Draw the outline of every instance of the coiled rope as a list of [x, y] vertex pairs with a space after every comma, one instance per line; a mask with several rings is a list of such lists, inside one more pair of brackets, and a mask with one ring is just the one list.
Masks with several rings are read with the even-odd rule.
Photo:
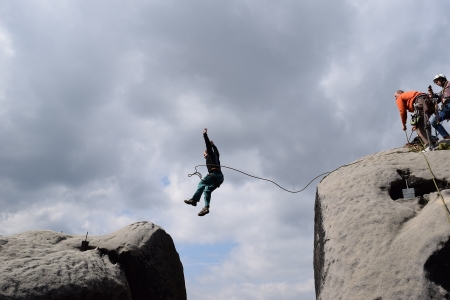
[[[341, 168], [355, 164], [361, 162], [359, 161], [356, 162], [341, 166], [330, 172], [326, 172], [319, 175], [313, 178], [303, 189], [296, 191], [291, 191], [281, 186], [277, 183], [273, 181], [268, 179], [255, 176], [244, 172], [234, 168], [228, 167], [220, 164], [220, 168], [225, 168], [233, 170], [241, 173], [247, 176], [258, 179], [270, 182], [274, 184], [284, 191], [291, 193], [299, 193], [306, 189], [314, 180], [322, 176], [331, 174]], [[199, 165], [195, 166], [195, 172], [191, 174], [188, 174], [188, 177], [195, 175], [199, 176], [200, 179], [202, 179], [202, 175], [197, 169], [197, 167], [202, 166], [216, 166], [217, 168], [217, 165], [211, 164], [205, 164], [203, 165]]]

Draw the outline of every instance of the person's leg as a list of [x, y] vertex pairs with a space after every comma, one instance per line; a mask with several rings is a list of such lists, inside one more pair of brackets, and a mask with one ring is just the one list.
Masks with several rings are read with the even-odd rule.
[[[449, 104], [442, 106], [442, 110], [443, 114], [440, 117], [441, 122], [445, 121], [450, 119], [450, 104]], [[444, 139], [450, 139], [450, 136], [446, 130], [444, 128], [445, 133], [447, 133], [447, 136], [443, 136]]]
[[219, 186], [223, 183], [224, 179], [223, 175], [221, 174], [217, 174], [213, 173], [212, 175], [211, 173], [211, 184], [210, 184], [205, 188], [204, 192], [205, 206], [208, 207], [210, 206], [210, 201], [212, 192]]
[[224, 178], [223, 174], [217, 174], [216, 178], [215, 178], [217, 186], [219, 186], [224, 182]]
[[442, 110], [438, 112], [438, 118], [436, 114], [430, 118], [430, 122], [433, 127], [434, 128], [438, 131], [439, 135], [441, 135], [442, 138], [449, 138], [449, 134], [448, 133], [442, 125], [442, 122], [449, 116], [450, 116], [450, 111]]
[[204, 193], [204, 197], [205, 205], [203, 209], [198, 213], [199, 216], [203, 216], [209, 213], [210, 202], [211, 194], [216, 188], [213, 182], [211, 184], [207, 185], [206, 186], [203, 193]]
[[205, 207], [209, 207], [210, 205], [210, 201], [212, 192], [216, 189], [215, 185], [213, 184], [206, 186], [206, 188], [204, 190], [204, 197]]
[[207, 187], [212, 184], [212, 179], [209, 174], [199, 181], [197, 189], [192, 198], [193, 199], [197, 202], [199, 202], [202, 194], [206, 188]]
[[[426, 127], [428, 127], [426, 131], [425, 129], [425, 125], [424, 118], [422, 115], [422, 119], [421, 117], [419, 122], [418, 122], [416, 130], [419, 136], [423, 142], [426, 146], [429, 146], [429, 143], [428, 136], [432, 137], [431, 136], [431, 129], [429, 125]], [[428, 134], [427, 136], [427, 132], [428, 130]]]
[[221, 174], [216, 174], [214, 173], [210, 175], [211, 180], [209, 185], [207, 185], [204, 190], [204, 195], [205, 207], [199, 212], [198, 216], [203, 216], [209, 213], [210, 202], [211, 200], [211, 195], [214, 190], [223, 183], [224, 179], [223, 175]]

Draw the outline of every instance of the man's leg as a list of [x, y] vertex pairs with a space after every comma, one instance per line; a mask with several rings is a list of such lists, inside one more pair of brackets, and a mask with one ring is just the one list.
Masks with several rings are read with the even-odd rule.
[[212, 192], [217, 188], [213, 185], [215, 184], [213, 184], [206, 186], [206, 188], [204, 190], [204, 197], [205, 207], [209, 207], [210, 205], [210, 201]]
[[210, 206], [210, 201], [212, 192], [219, 186], [223, 183], [224, 179], [223, 175], [221, 174], [217, 174], [213, 173], [211, 179], [210, 184], [205, 188], [204, 193], [205, 206], [208, 207]]
[[[416, 129], [419, 136], [426, 146], [429, 146], [429, 142], [428, 137], [429, 135], [431, 138], [431, 130], [430, 125], [427, 126], [427, 130], [425, 130], [425, 123], [423, 115], [422, 117], [418, 123], [417, 125], [417, 129]], [[427, 134], [428, 131], [428, 135]]]
[[184, 201], [185, 203], [189, 205], [196, 206], [200, 199], [201, 195], [203, 192], [206, 186], [201, 179], [200, 182], [199, 181], [198, 186], [196, 191], [191, 199], [185, 200]]
[[203, 216], [209, 213], [210, 201], [212, 190], [213, 192], [216, 188], [214, 184], [213, 183], [211, 184], [206, 186], [204, 190], [204, 196], [205, 206], [198, 214], [198, 216]]
[[209, 174], [208, 174], [199, 182], [197, 190], [192, 198], [193, 199], [197, 202], [199, 202], [202, 194], [209, 185], [213, 184], [212, 178], [211, 178]]
[[[433, 127], [434, 128], [438, 131], [439, 135], [441, 135], [442, 138], [450, 138], [449, 134], [448, 133], [442, 125], [441, 122], [442, 122], [450, 115], [450, 111], [449, 111], [441, 110], [443, 111], [439, 111], [438, 117], [435, 115], [434, 115], [430, 118], [430, 122]], [[439, 119], [439, 123], [438, 125], [438, 121]]]

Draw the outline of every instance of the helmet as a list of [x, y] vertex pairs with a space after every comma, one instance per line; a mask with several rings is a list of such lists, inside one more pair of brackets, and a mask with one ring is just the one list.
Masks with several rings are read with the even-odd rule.
[[444, 81], [447, 81], [446, 76], [442, 74], [439, 74], [435, 76], [433, 80], [434, 83], [436, 83], [436, 81], [440, 79], [444, 79]]

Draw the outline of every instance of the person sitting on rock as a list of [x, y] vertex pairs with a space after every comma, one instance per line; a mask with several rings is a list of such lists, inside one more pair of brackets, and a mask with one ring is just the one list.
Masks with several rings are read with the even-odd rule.
[[441, 109], [437, 113], [430, 118], [430, 123], [445, 140], [449, 140], [450, 136], [441, 123], [443, 121], [450, 118], [450, 82], [446, 80], [446, 76], [442, 74], [435, 75], [433, 82], [442, 88], [442, 90], [440, 93], [431, 95], [431, 97], [437, 101], [438, 104], [442, 102]]
[[417, 108], [419, 111], [419, 116], [416, 123], [412, 126], [412, 130], [416, 130], [423, 143], [425, 143], [426, 151], [430, 150], [429, 144], [430, 146], [429, 138], [431, 134], [430, 126], [426, 126], [423, 109], [426, 99], [427, 101], [428, 95], [417, 91], [409, 91], [405, 92], [401, 90], [395, 92], [394, 96], [396, 100], [396, 104], [398, 108], [400, 113], [400, 117], [403, 125], [402, 130], [406, 131], [407, 111], [411, 112], [415, 112], [414, 104], [416, 104]]
[[203, 179], [202, 178], [198, 184], [197, 190], [191, 199], [183, 201], [186, 203], [195, 207], [200, 200], [202, 193], [204, 193], [205, 206], [198, 214], [199, 216], [203, 216], [209, 213], [210, 201], [211, 197], [211, 193], [223, 183], [224, 179], [223, 175], [221, 171], [219, 156], [219, 152], [213, 141], [210, 141], [207, 134], [207, 127], [203, 131], [203, 135], [206, 145], [206, 149], [203, 154], [206, 161], [207, 168], [209, 173]]

